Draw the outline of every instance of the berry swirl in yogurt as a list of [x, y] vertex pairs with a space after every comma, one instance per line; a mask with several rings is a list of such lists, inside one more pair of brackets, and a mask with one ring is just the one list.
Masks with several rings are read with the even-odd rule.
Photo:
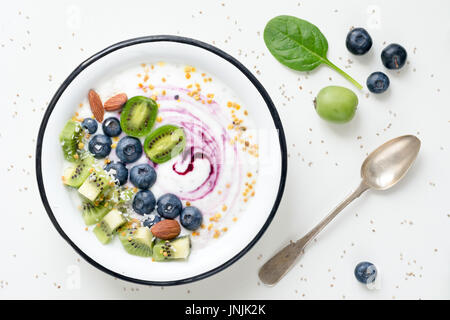
[[[204, 217], [203, 228], [193, 234], [201, 237], [217, 237], [227, 230], [230, 221], [236, 220], [248, 201], [253, 196], [258, 168], [258, 146], [255, 141], [257, 136], [248, 113], [237, 101], [233, 94], [222, 84], [192, 67], [184, 67], [181, 71], [179, 66], [166, 64], [147, 69], [148, 73], [144, 73], [143, 80], [149, 74], [149, 79], [154, 79], [151, 71], [159, 69], [162, 75], [154, 80], [157, 84], [144, 82], [137, 85], [143, 93], [155, 98], [159, 106], [157, 122], [157, 126], [169, 123], [183, 128], [186, 136], [186, 146], [183, 153], [169, 161], [156, 167], [159, 177], [153, 189], [155, 193], [161, 194], [173, 192], [188, 205], [196, 206], [202, 210]], [[165, 74], [173, 77], [163, 78]], [[169, 83], [169, 79], [173, 79], [173, 83]]]

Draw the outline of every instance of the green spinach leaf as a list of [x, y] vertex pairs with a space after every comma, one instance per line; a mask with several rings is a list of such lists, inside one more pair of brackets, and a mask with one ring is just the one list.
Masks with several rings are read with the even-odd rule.
[[325, 64], [334, 69], [360, 89], [363, 89], [360, 84], [346, 73], [327, 59], [328, 44], [327, 40], [318, 28], [307, 21], [292, 16], [282, 15], [270, 20], [267, 24], [264, 31], [264, 40], [266, 45], [273, 56], [281, 63], [286, 66], [295, 70], [304, 71], [309, 71], [314, 69], [321, 64]]

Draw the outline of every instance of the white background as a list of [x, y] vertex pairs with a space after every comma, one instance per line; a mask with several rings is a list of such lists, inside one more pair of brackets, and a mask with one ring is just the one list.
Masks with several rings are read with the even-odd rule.
[[[450, 299], [450, 209], [449, 205], [450, 177], [450, 97], [449, 93], [450, 51], [450, 2], [445, 0], [411, 1], [363, 1], [359, 0], [323, 1], [231, 1], [227, 0], [181, 1], [30, 1], [3, 1], [0, 7], [0, 90], [2, 118], [0, 129], [0, 183], [2, 227], [0, 234], [0, 299], [19, 298], [208, 299], [415, 299]], [[124, 39], [151, 34], [173, 34], [196, 38], [217, 46], [240, 60], [258, 77], [275, 102], [286, 132], [289, 153], [288, 176], [284, 197], [275, 219], [262, 238], [248, 254], [225, 271], [204, 280], [183, 286], [161, 288], [136, 285], [112, 278], [88, 264], [61, 238], [52, 225], [41, 203], [37, 188], [34, 168], [37, 131], [47, 105], [59, 85], [80, 62], [107, 46]], [[316, 24], [327, 37], [329, 44], [328, 58], [363, 83], [371, 72], [384, 70], [391, 78], [391, 88], [380, 96], [358, 92], [360, 102], [356, 117], [347, 125], [332, 125], [321, 120], [315, 113], [312, 104], [315, 94], [324, 86], [334, 84], [357, 89], [333, 71], [323, 66], [308, 74], [292, 71], [282, 66], [270, 55], [263, 42], [262, 34], [266, 21], [279, 14], [295, 15]], [[416, 134], [422, 141], [422, 148], [416, 163], [405, 179], [391, 190], [384, 192], [369, 191], [344, 211], [307, 250], [305, 256], [275, 288], [268, 288], [258, 282], [257, 270], [267, 258], [286, 243], [303, 235], [359, 183], [359, 167], [368, 152], [389, 139], [404, 134]], [[367, 27], [375, 43], [367, 56], [354, 57], [345, 49], [345, 37], [351, 26]], [[408, 51], [408, 64], [399, 72], [386, 71], [380, 61], [381, 49], [392, 41], [402, 44]], [[369, 290], [354, 280], [353, 269], [357, 263], [366, 260], [376, 263], [381, 280], [376, 290]]]

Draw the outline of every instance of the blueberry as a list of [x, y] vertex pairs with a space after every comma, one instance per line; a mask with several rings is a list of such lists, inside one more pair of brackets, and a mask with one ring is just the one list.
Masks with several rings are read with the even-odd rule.
[[201, 211], [197, 208], [192, 206], [188, 206], [183, 209], [180, 216], [180, 221], [183, 227], [184, 227], [189, 230], [194, 230], [198, 229], [201, 225], [203, 220], [203, 217]]
[[161, 216], [165, 218], [172, 219], [176, 218], [181, 213], [182, 209], [182, 205], [181, 201], [176, 195], [169, 193], [163, 195], [158, 199], [157, 206], [157, 211]]
[[407, 53], [405, 49], [401, 46], [398, 44], [390, 44], [382, 51], [381, 56], [382, 62], [384, 66], [388, 69], [399, 69], [403, 67], [406, 62], [407, 58]]
[[112, 143], [111, 138], [105, 135], [101, 134], [97, 134], [89, 141], [88, 150], [93, 154], [95, 158], [99, 159], [108, 156], [111, 151], [111, 145]]
[[361, 28], [355, 28], [350, 31], [347, 36], [346, 41], [346, 46], [348, 50], [352, 53], [356, 55], [362, 55], [368, 52], [372, 46], [372, 40], [369, 34], [365, 29]]
[[115, 137], [120, 135], [122, 131], [120, 124], [120, 122], [117, 118], [113, 117], [109, 117], [103, 121], [102, 128], [104, 133], [107, 135], [111, 137]]
[[130, 163], [134, 162], [140, 158], [143, 150], [140, 140], [134, 137], [125, 136], [118, 142], [116, 150], [116, 154], [122, 162], [126, 163]]
[[390, 81], [387, 75], [381, 72], [373, 72], [368, 78], [366, 83], [369, 90], [370, 91], [377, 94], [385, 92], [388, 88], [390, 84]]
[[116, 179], [118, 180], [120, 186], [126, 183], [128, 179], [128, 170], [124, 164], [120, 162], [110, 162], [105, 168], [106, 171], [109, 172], [113, 169], [113, 174]]
[[375, 281], [377, 275], [377, 271], [375, 265], [369, 262], [360, 262], [355, 268], [355, 269], [354, 273], [357, 280], [362, 283], [367, 284], [371, 283]]
[[82, 127], [88, 131], [90, 133], [88, 134], [93, 134], [97, 131], [98, 127], [98, 124], [96, 120], [91, 118], [85, 118], [82, 123]]
[[143, 226], [150, 228], [155, 224], [161, 221], [161, 217], [159, 215], [155, 214], [150, 214], [143, 222]]
[[139, 191], [135, 196], [133, 200], [132, 206], [135, 212], [142, 215], [145, 214], [149, 214], [154, 210], [156, 203], [156, 202], [155, 198], [153, 194], [150, 190], [146, 190], [144, 191]]
[[155, 182], [157, 177], [156, 172], [153, 167], [148, 164], [140, 164], [133, 167], [130, 172], [130, 181], [138, 188], [143, 189], [147, 189], [151, 187]]

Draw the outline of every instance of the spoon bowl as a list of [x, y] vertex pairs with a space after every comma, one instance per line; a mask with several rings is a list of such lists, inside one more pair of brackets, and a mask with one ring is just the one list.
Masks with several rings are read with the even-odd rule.
[[361, 167], [361, 176], [365, 184], [371, 188], [378, 190], [385, 190], [393, 186], [402, 179], [415, 160], [420, 149], [421, 143], [417, 137], [412, 135], [407, 135], [398, 137], [387, 142], [376, 149], [366, 158]]

